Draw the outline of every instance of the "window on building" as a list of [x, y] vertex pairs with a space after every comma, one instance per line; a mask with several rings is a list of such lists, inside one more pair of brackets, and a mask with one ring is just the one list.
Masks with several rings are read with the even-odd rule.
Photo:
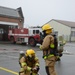
[[75, 31], [71, 31], [71, 36], [75, 36]]

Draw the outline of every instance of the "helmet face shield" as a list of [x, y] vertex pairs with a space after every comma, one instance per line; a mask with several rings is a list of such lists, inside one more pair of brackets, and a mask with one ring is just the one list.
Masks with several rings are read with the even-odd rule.
[[44, 37], [48, 34], [50, 34], [54, 31], [51, 29], [47, 30], [41, 32], [43, 32], [42, 36]]
[[31, 57], [29, 58], [35, 57], [35, 54], [32, 54], [27, 56]]
[[48, 29], [50, 30], [46, 30], [46, 34], [48, 34], [52, 33], [52, 29]]
[[29, 61], [33, 61], [35, 57], [35, 54], [31, 55], [28, 55], [27, 57]]

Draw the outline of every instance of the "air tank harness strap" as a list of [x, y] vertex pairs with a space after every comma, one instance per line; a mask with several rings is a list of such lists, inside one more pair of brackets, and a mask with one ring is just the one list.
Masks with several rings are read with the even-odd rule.
[[54, 54], [51, 54], [43, 56], [44, 61], [45, 59], [50, 58], [54, 56]]

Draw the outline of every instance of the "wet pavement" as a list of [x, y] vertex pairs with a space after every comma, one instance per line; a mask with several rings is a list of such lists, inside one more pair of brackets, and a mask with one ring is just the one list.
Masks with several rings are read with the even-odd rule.
[[[5, 44], [3, 43], [1, 44], [0, 45], [0, 75], [17, 75], [20, 69], [19, 62], [18, 64], [19, 51], [21, 50], [25, 51], [26, 49], [30, 49], [31, 48], [35, 50], [36, 51], [36, 55], [37, 55], [40, 61], [40, 69], [39, 74], [42, 75], [46, 75], [45, 68], [44, 69], [45, 65], [44, 60], [42, 58], [42, 51], [40, 51], [38, 47], [33, 47], [22, 45], [11, 44], [9, 43], [7, 44], [6, 42]], [[74, 67], [75, 63], [75, 43], [67, 43], [64, 48], [64, 50], [63, 54], [64, 54], [62, 58], [61, 56], [61, 61], [57, 62], [56, 63], [55, 67], [56, 69], [57, 75], [74, 75], [75, 73], [75, 65]]]

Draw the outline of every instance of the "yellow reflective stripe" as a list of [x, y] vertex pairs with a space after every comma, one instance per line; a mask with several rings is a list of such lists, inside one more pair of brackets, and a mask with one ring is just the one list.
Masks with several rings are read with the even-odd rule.
[[47, 59], [47, 56], [44, 56], [44, 59]]
[[39, 66], [39, 63], [34, 64], [37, 66]]
[[27, 70], [30, 71], [32, 69], [29, 67], [27, 67]]
[[54, 44], [50, 44], [50, 48], [54, 48], [55, 47]]
[[54, 57], [54, 54], [50, 54], [49, 56], [48, 54], [48, 58], [52, 57], [53, 55]]
[[27, 65], [24, 61], [22, 64], [21, 62], [22, 67], [26, 66]]
[[35, 60], [38, 60], [38, 57], [35, 57]]
[[60, 56], [57, 56], [57, 58], [60, 58]]
[[21, 67], [20, 72], [23, 72], [25, 70], [22, 68]]
[[38, 75], [36, 73], [32, 73], [32, 75]]

